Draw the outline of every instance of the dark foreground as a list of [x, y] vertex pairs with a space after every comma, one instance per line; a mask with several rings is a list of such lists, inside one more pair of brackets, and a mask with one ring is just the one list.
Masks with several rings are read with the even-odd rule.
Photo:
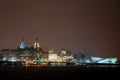
[[54, 80], [52, 79], [57, 80], [68, 80], [66, 79], [72, 80], [70, 79], [74, 80], [87, 79], [91, 80], [92, 79], [97, 80], [101, 79], [102, 80], [106, 79], [106, 80], [110, 79], [115, 80], [118, 78], [119, 80], [119, 75], [120, 69], [119, 65], [118, 67], [111, 66], [113, 67], [104, 66], [106, 67], [89, 66], [0, 66], [0, 76], [1, 80], [9, 80], [7, 79], [12, 80]]

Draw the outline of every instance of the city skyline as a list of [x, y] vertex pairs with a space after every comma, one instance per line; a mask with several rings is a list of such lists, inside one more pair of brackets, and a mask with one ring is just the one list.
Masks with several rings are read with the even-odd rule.
[[90, 54], [91, 55], [96, 56], [115, 57], [119, 57], [120, 59], [120, 37], [119, 24], [120, 26], [119, 20], [119, 16], [120, 16], [119, 12], [120, 8], [119, 9], [120, 2], [117, 0], [102, 0], [104, 1], [98, 0], [86, 0], [88, 1], [80, 0], [57, 0], [59, 1], [53, 0], [47, 0], [41, 1], [43, 0], [37, 1], [38, 0], [32, 1], [33, 0], [19, 1], [13, 0], [11, 1], [7, 0], [5, 1], [1, 1], [0, 6], [1, 13], [0, 14], [0, 49], [16, 49], [19, 45], [22, 38], [23, 36], [24, 38], [28, 47], [32, 46], [34, 42], [36, 37], [38, 37], [40, 44], [45, 51], [51, 49], [51, 48], [55, 50], [57, 52], [64, 48], [73, 52], [80, 52], [82, 48], [86, 48]]

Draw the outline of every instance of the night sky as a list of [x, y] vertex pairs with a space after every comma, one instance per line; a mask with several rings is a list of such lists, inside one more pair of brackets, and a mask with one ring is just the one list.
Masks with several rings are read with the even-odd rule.
[[88, 55], [96, 56], [109, 57], [120, 57], [120, 7], [119, 9], [120, 1], [118, 0], [1, 0], [0, 3], [0, 49], [5, 49], [3, 48], [10, 49], [14, 49], [18, 47], [23, 36], [25, 40], [28, 47], [31, 47], [37, 36], [39, 40], [42, 48], [46, 51], [52, 48], [56, 52], [60, 53], [58, 52], [63, 48], [70, 50], [75, 53], [82, 51], [82, 48], [86, 48]]

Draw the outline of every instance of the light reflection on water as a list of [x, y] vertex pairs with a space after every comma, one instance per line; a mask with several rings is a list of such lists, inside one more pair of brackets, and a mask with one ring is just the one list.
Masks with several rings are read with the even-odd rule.
[[89, 64], [79, 65], [75, 65], [71, 64], [69, 65], [65, 63], [49, 63], [51, 64], [46, 63], [34, 64], [27, 64], [13, 63], [7, 64], [3, 63], [5, 64], [0, 65], [0, 67], [8, 67], [6, 66], [13, 67], [19, 67], [17, 66], [22, 67], [52, 67], [50, 66], [55, 67], [69, 67], [67, 66], [76, 67], [87, 67], [85, 68], [94, 67], [120, 67], [120, 64]]
[[87, 67], [120, 67], [120, 65], [87, 65]]
[[119, 67], [120, 69], [120, 65], [49, 65], [45, 64], [33, 65], [29, 65], [25, 64], [27, 65], [3, 65], [5, 66], [1, 65], [0, 66], [1, 67], [69, 67], [67, 66], [72, 67], [87, 67], [85, 68], [94, 67], [106, 67], [104, 68], [111, 67]]

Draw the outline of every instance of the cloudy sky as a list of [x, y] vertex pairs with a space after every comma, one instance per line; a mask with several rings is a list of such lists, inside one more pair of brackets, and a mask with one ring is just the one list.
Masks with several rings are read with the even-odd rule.
[[46, 51], [52, 48], [53, 49], [57, 52], [58, 52], [63, 48], [70, 50], [75, 53], [82, 51], [82, 48], [85, 48], [89, 54], [90, 55], [96, 56], [115, 57], [120, 57], [120, 7], [119, 9], [120, 1], [118, 0], [1, 0], [0, 3], [0, 49], [4, 49], [5, 48], [10, 49], [14, 49], [18, 47], [23, 36], [25, 40], [28, 47], [31, 47], [36, 37], [38, 37], [39, 40], [42, 48]]

